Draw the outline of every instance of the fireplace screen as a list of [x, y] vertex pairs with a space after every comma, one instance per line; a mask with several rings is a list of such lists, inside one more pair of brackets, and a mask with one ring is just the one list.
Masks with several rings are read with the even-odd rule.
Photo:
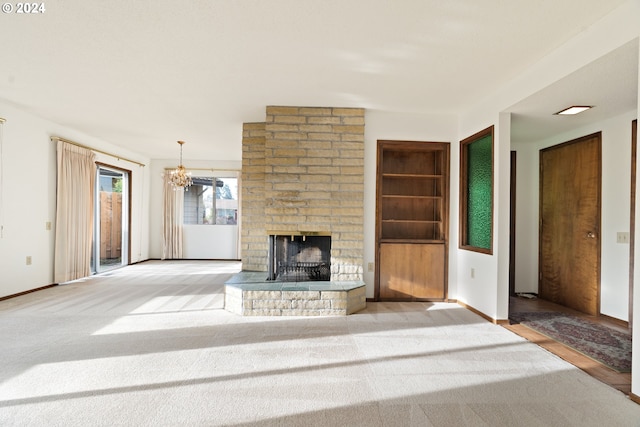
[[295, 235], [291, 236], [273, 235], [270, 238], [269, 271], [269, 280], [284, 281], [330, 281], [330, 260], [331, 236], [305, 236]]

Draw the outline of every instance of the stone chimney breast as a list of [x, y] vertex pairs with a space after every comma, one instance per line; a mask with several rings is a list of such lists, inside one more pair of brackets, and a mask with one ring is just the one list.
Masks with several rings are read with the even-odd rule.
[[364, 148], [364, 109], [351, 108], [267, 106], [265, 123], [244, 123], [243, 128], [242, 190], [242, 251], [243, 271], [267, 271], [269, 246], [268, 231], [284, 235], [303, 230], [330, 234], [332, 238], [331, 249], [331, 280], [363, 280]]

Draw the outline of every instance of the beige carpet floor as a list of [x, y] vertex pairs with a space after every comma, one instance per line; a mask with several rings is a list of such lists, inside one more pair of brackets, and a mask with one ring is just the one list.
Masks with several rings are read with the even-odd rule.
[[223, 282], [241, 268], [239, 263], [194, 261], [172, 262], [151, 261], [0, 302], [0, 426], [495, 426], [640, 426], [640, 405], [541, 348], [453, 303], [369, 303], [366, 310], [347, 317], [241, 317], [223, 310]]

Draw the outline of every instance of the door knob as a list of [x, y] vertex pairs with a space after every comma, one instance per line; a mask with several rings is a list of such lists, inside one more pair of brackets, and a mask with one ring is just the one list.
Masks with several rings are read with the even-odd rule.
[[586, 237], [590, 238], [595, 239], [596, 237], [595, 233], [591, 231], [589, 231], [588, 233], [587, 231]]

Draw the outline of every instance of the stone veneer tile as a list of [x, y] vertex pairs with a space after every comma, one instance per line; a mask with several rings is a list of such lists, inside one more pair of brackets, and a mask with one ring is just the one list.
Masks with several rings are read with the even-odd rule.
[[347, 292], [341, 291], [321, 291], [321, 299], [336, 300], [345, 300], [346, 302], [347, 296]]
[[281, 299], [283, 296], [283, 292], [279, 291], [270, 291], [252, 290], [244, 291], [244, 296], [242, 297], [246, 300], [261, 299], [268, 299], [272, 300]]
[[292, 309], [331, 309], [331, 301], [327, 300], [315, 300], [297, 299], [292, 301]]
[[236, 314], [243, 314], [243, 301], [241, 297], [239, 298], [233, 296], [225, 295], [225, 308], [226, 310]]
[[282, 290], [282, 299], [297, 300], [320, 300], [320, 291], [286, 291]]
[[259, 309], [292, 309], [292, 300], [269, 300], [267, 299], [263, 300], [255, 299], [253, 300], [245, 300], [245, 306], [250, 307], [254, 310]]
[[267, 271], [267, 230], [287, 232], [294, 231], [315, 231], [330, 232], [337, 251], [332, 251], [332, 259], [331, 280], [363, 280], [364, 158], [364, 109], [355, 108], [278, 106], [267, 106], [265, 123], [247, 123], [243, 125], [243, 147], [242, 252], [243, 270]]
[[319, 309], [315, 310], [311, 309], [305, 309], [301, 310], [297, 309], [290, 310], [282, 310], [281, 315], [285, 316], [318, 316], [339, 315], [343, 315], [347, 314], [343, 311], [341, 312], [336, 310], [326, 309]]
[[242, 289], [234, 287], [225, 286], [225, 297], [231, 298], [235, 297], [236, 298], [242, 299], [243, 293]]
[[[366, 308], [365, 285], [361, 280], [347, 281], [301, 282], [286, 282], [266, 281], [264, 273], [242, 271], [225, 282], [225, 309], [235, 314], [253, 316], [297, 316], [344, 315], [351, 314]], [[260, 298], [250, 299], [248, 295]]]
[[334, 300], [330, 300], [331, 304], [331, 308], [334, 309], [347, 310], [347, 309], [349, 305], [347, 300], [345, 299], [332, 299]]

